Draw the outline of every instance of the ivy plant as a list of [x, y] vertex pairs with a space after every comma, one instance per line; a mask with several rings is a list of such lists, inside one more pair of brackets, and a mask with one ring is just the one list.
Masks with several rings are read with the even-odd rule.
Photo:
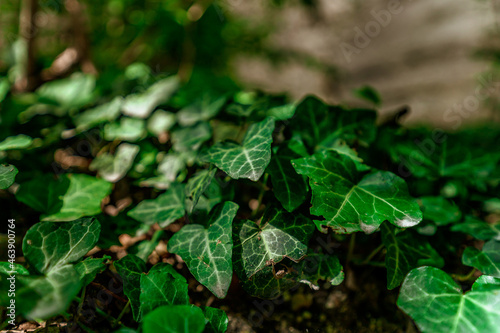
[[[312, 95], [295, 104], [282, 96], [271, 96], [255, 92], [214, 89], [201, 94], [175, 76], [151, 78], [134, 91], [96, 89], [93, 76], [77, 75], [47, 84], [25, 99], [7, 93], [6, 100], [23, 121], [1, 134], [0, 149], [0, 193], [9, 206], [8, 212], [23, 226], [22, 252], [0, 265], [1, 305], [7, 307], [12, 297], [7, 294], [11, 274], [16, 276], [17, 321], [64, 319], [81, 327], [91, 326], [82, 314], [86, 303], [107, 277], [121, 288], [110, 293], [118, 302], [114, 311], [97, 304], [96, 316], [105, 322], [102, 331], [175, 332], [226, 332], [231, 312], [224, 300], [244, 292], [256, 298], [274, 298], [302, 287], [313, 292], [347, 287], [343, 280], [356, 270], [374, 266], [385, 271], [387, 290], [400, 289], [397, 304], [423, 332], [494, 332], [500, 325], [500, 231], [496, 201], [500, 192], [500, 155], [496, 145], [500, 140], [498, 127], [438, 135], [429, 129], [407, 129], [395, 123], [379, 121], [375, 110], [329, 105]], [[124, 87], [139, 83], [120, 76], [110, 87]], [[337, 245], [334, 250], [322, 245], [330, 236]]]

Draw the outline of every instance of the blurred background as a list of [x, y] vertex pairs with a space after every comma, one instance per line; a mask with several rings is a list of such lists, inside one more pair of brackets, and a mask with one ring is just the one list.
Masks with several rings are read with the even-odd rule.
[[[153, 75], [177, 73], [186, 81], [207, 76], [228, 77], [243, 87], [277, 93], [286, 92], [294, 101], [312, 93], [332, 103], [366, 104], [355, 91], [368, 85], [381, 95], [381, 113], [390, 113], [408, 105], [412, 112], [405, 119], [406, 124], [429, 123], [452, 129], [456, 127], [455, 115], [461, 116], [468, 123], [497, 117], [495, 71], [500, 55], [498, 51], [498, 0], [395, 0], [391, 1], [325, 0], [108, 0], [100, 1], [78, 0], [3, 0], [0, 5], [0, 75], [8, 77], [17, 92], [34, 90], [45, 82], [64, 77], [78, 71], [97, 75], [103, 88], [132, 64], [146, 64]], [[487, 92], [488, 98], [477, 98], [476, 93], [481, 88]], [[462, 116], [460, 110], [468, 103], [471, 110]]]

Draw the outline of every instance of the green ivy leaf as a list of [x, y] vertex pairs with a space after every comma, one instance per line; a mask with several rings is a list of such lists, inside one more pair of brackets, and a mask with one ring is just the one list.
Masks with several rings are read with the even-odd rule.
[[8, 137], [1, 142], [0, 143], [0, 151], [10, 150], [17, 149], [23, 149], [29, 147], [32, 143], [32, 138], [26, 135], [20, 134], [20, 135]]
[[[285, 258], [281, 263], [283, 263], [283, 267], [281, 267], [281, 264], [275, 265], [275, 272], [273, 274], [273, 270], [271, 266], [263, 268], [250, 277], [245, 279], [244, 274], [244, 270], [240, 262], [234, 262], [235, 267], [243, 287], [246, 292], [252, 296], [267, 299], [272, 299], [277, 297], [287, 290], [295, 286], [299, 283], [296, 278], [296, 275], [286, 274], [282, 277], [278, 278], [274, 274], [283, 268], [290, 267], [293, 265], [293, 261], [289, 260]], [[276, 266], [280, 267], [276, 270]]]
[[205, 122], [203, 122], [191, 127], [181, 128], [172, 131], [172, 135], [171, 139], [174, 150], [179, 152], [188, 151], [194, 150], [194, 151], [198, 150], [203, 143], [211, 138], [212, 134], [211, 128], [209, 124]]
[[153, 114], [147, 121], [147, 127], [148, 131], [157, 136], [157, 137], [171, 129], [175, 125], [176, 121], [176, 117], [174, 113], [162, 110], [156, 110]]
[[146, 265], [144, 261], [136, 256], [130, 254], [114, 262], [114, 266], [123, 281], [124, 294], [129, 298], [133, 316], [136, 321], [139, 321], [142, 317], [140, 296], [141, 294], [141, 284], [140, 286], [141, 277], [146, 270]]
[[118, 147], [114, 155], [107, 153], [100, 155], [93, 160], [89, 167], [90, 170], [98, 170], [98, 175], [107, 181], [114, 183], [123, 178], [131, 168], [134, 160], [140, 150], [139, 146], [122, 142]]
[[106, 266], [106, 262], [112, 258], [109, 256], [105, 256], [102, 258], [88, 258], [74, 265], [74, 267], [78, 275], [83, 287], [91, 283], [95, 279], [96, 275], [101, 273], [105, 270]]
[[315, 221], [320, 230], [325, 231], [325, 226], [330, 228], [340, 233], [350, 233], [358, 231], [363, 231], [368, 234], [377, 230], [382, 222], [387, 220], [400, 227], [410, 227], [419, 223], [422, 219], [422, 214], [415, 200], [409, 196], [406, 182], [392, 173], [379, 171], [362, 177], [356, 169], [354, 163], [350, 158], [332, 151], [323, 151], [309, 157], [291, 161], [298, 173], [309, 177], [309, 183], [312, 189], [312, 204], [311, 213], [315, 215], [323, 215], [327, 221]]
[[500, 241], [491, 240], [485, 243], [481, 251], [475, 248], [471, 247], [467, 247], [464, 252], [462, 259], [462, 263], [467, 266], [471, 266], [479, 270], [484, 274], [492, 276], [500, 279]]
[[228, 326], [228, 318], [226, 314], [223, 310], [215, 308], [209, 307], [203, 307], [202, 309], [204, 313], [206, 321], [206, 325], [203, 333], [226, 333]]
[[339, 285], [344, 279], [344, 275], [343, 268], [339, 261], [338, 257], [333, 255], [328, 255], [317, 253], [309, 253], [306, 258], [299, 263], [295, 269], [299, 272], [299, 277], [295, 279], [300, 282], [309, 285], [314, 290], [319, 290], [319, 281], [323, 280], [328, 282], [332, 285]]
[[123, 114], [133, 117], [140, 118], [147, 118], [156, 107], [168, 101], [178, 88], [180, 83], [178, 78], [176, 76], [172, 76], [159, 81], [152, 85], [145, 92], [129, 95], [126, 97], [122, 107]]
[[422, 197], [418, 199], [420, 205], [422, 209], [424, 221], [425, 220], [433, 221], [437, 226], [442, 226], [459, 221], [461, 217], [461, 213], [458, 207], [451, 201], [443, 197], [429, 197]]
[[6, 189], [10, 187], [14, 182], [15, 178], [18, 173], [18, 170], [15, 166], [11, 165], [0, 165], [0, 189]]
[[145, 316], [150, 312], [159, 307], [165, 305], [180, 305], [189, 304], [188, 289], [188, 285], [185, 278], [177, 272], [175, 270], [170, 264], [164, 263], [159, 263], [152, 267], [150, 271], [146, 274], [142, 274], [140, 280], [140, 303], [141, 315]]
[[57, 104], [66, 109], [73, 108], [79, 108], [91, 102], [95, 99], [94, 88], [95, 90], [96, 81], [95, 77], [91, 75], [80, 73], [75, 73], [67, 78], [47, 82], [37, 89], [36, 93], [39, 97], [40, 101], [53, 104]]
[[37, 210], [44, 213], [42, 220], [47, 221], [70, 221], [85, 216], [98, 215], [101, 211], [101, 201], [110, 194], [113, 185], [104, 180], [83, 174], [63, 174], [57, 181], [50, 175], [47, 174], [37, 178], [21, 184], [20, 188], [16, 194], [16, 198], [20, 201]]
[[217, 208], [210, 214], [207, 228], [199, 224], [194, 224], [186, 225], [171, 238], [168, 243], [168, 251], [179, 255], [186, 263], [190, 271], [197, 280], [199, 282], [205, 286], [219, 298], [224, 298], [231, 283], [233, 270], [231, 261], [233, 244], [231, 236], [232, 232], [232, 222], [238, 210], [238, 205], [232, 202], [226, 202]]
[[265, 120], [251, 125], [246, 133], [241, 145], [231, 142], [220, 142], [211, 147], [208, 151], [206, 157], [208, 161], [213, 163], [229, 175], [232, 179], [244, 178], [248, 178], [253, 181], [257, 181], [261, 177], [270, 161], [271, 155], [271, 151], [270, 146], [272, 142], [272, 135], [275, 124], [273, 118], [266, 118]]
[[185, 126], [191, 126], [195, 124], [200, 121], [207, 121], [217, 115], [228, 99], [224, 96], [220, 97], [214, 97], [209, 94], [205, 94], [203, 97], [196, 101], [194, 103], [183, 108], [177, 113], [177, 118], [180, 125]]
[[428, 242], [411, 233], [409, 230], [401, 231], [386, 222], [381, 225], [382, 241], [387, 250], [385, 261], [385, 265], [387, 270], [387, 288], [390, 290], [399, 286], [408, 272], [414, 268], [421, 266], [430, 266], [441, 267], [444, 265], [444, 261]]
[[26, 260], [39, 272], [43, 274], [49, 272], [54, 269], [79, 260], [93, 248], [98, 241], [100, 230], [100, 225], [96, 218], [83, 218], [70, 222], [41, 222], [36, 224], [29, 229], [24, 237], [22, 249]]
[[87, 130], [98, 125], [106, 122], [110, 122], [116, 120], [120, 114], [120, 110], [123, 102], [123, 97], [116, 97], [111, 101], [106, 103], [87, 110], [79, 114], [73, 118], [75, 123], [77, 132], [82, 132]]
[[198, 172], [189, 179], [185, 188], [186, 202], [186, 210], [191, 213], [197, 204], [200, 198], [207, 189], [211, 182], [214, 177], [217, 170], [215, 168], [211, 170], [202, 170]]
[[145, 316], [142, 325], [142, 332], [147, 333], [202, 333], [205, 327], [205, 317], [201, 309], [193, 305], [166, 305], [156, 309]]
[[122, 117], [119, 122], [115, 122], [111, 123], [105, 125], [104, 130], [104, 136], [105, 140], [109, 141], [120, 140], [132, 142], [137, 141], [146, 135], [146, 124], [143, 119], [139, 119], [126, 117]]
[[[47, 319], [66, 311], [70, 303], [78, 293], [82, 286], [75, 268], [71, 265], [59, 266], [53, 269], [45, 276], [16, 275], [16, 312], [22, 314], [29, 319]], [[1, 290], [8, 290], [3, 288]]]
[[307, 183], [304, 176], [297, 174], [291, 163], [292, 160], [300, 158], [302, 156], [296, 153], [286, 145], [283, 145], [279, 148], [277, 153], [273, 155], [269, 164], [267, 171], [270, 175], [273, 186], [273, 191], [276, 197], [287, 211], [291, 212], [303, 203], [306, 198], [308, 191]]
[[365, 144], [371, 143], [375, 138], [376, 130], [375, 122], [376, 118], [376, 113], [372, 110], [345, 110], [340, 107], [326, 105], [316, 97], [308, 96], [297, 106], [294, 117], [291, 122], [290, 126], [295, 133], [299, 133], [307, 145], [311, 148], [318, 146], [329, 146], [341, 139], [350, 145], [356, 141], [359, 141]]
[[174, 183], [167, 191], [156, 198], [151, 200], [145, 200], [140, 203], [133, 209], [128, 212], [127, 215], [147, 225], [154, 225], [152, 224], [157, 223], [163, 228], [174, 222], [176, 220], [184, 216], [184, 209], [185, 211], [184, 200], [185, 196], [184, 191], [184, 184]]
[[475, 333], [490, 332], [496, 332], [500, 326], [500, 286], [480, 283], [475, 283], [470, 291], [464, 294], [459, 285], [455, 283], [451, 277], [439, 269], [432, 267], [421, 267], [412, 270], [404, 280], [397, 303], [401, 309], [414, 319], [419, 329], [423, 332], [448, 332], [452, 333], [463, 332]]
[[492, 239], [500, 241], [500, 223], [489, 223], [470, 216], [466, 216], [464, 223], [457, 224], [452, 226], [451, 230], [457, 232], [462, 232], [470, 235], [477, 239], [486, 241]]
[[268, 268], [286, 258], [298, 262], [307, 254], [307, 244], [314, 230], [314, 227], [307, 218], [299, 214], [292, 214], [274, 207], [266, 211], [259, 224], [252, 221], [240, 221], [235, 225], [233, 237], [234, 241], [234, 248], [233, 259], [241, 280], [246, 280], [250, 278], [259, 271]]
[[11, 264], [10, 262], [0, 262], [0, 274], [4, 274], [8, 275], [12, 272], [15, 272], [15, 274], [22, 275], [29, 275], [29, 272], [26, 268], [20, 264], [15, 263]]

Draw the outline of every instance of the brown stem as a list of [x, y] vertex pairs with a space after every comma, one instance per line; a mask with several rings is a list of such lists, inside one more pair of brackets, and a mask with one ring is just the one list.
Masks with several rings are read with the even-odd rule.
[[24, 69], [22, 74], [16, 81], [14, 87], [16, 91], [24, 92], [33, 90], [37, 84], [35, 50], [35, 38], [37, 33], [37, 29], [35, 20], [38, 7], [37, 0], [24, 0], [20, 14], [19, 31], [22, 39], [24, 40], [26, 49], [25, 48], [26, 55], [24, 59]]

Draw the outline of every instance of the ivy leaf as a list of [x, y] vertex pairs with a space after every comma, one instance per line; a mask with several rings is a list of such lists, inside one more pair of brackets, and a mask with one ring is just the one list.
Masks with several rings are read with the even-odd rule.
[[156, 309], [145, 316], [142, 325], [142, 332], [147, 333], [202, 333], [205, 327], [205, 317], [201, 309], [193, 305], [166, 305]]
[[185, 188], [186, 202], [186, 206], [188, 213], [191, 213], [202, 195], [206, 190], [211, 183], [216, 173], [216, 169], [215, 168], [211, 170], [202, 170], [198, 172], [189, 179]]
[[217, 208], [210, 214], [207, 228], [199, 224], [192, 224], [184, 226], [181, 230], [174, 234], [168, 243], [168, 251], [179, 255], [186, 263], [190, 271], [199, 282], [205, 286], [219, 298], [224, 298], [231, 283], [233, 270], [231, 261], [233, 244], [231, 236], [232, 232], [232, 222], [238, 210], [238, 205], [232, 202], [226, 202]]
[[410, 227], [419, 223], [422, 219], [422, 214], [415, 200], [409, 196], [406, 182], [392, 173], [379, 171], [362, 177], [356, 169], [354, 163], [350, 158], [332, 151], [323, 151], [309, 157], [291, 161], [298, 173], [309, 177], [309, 183], [312, 189], [312, 204], [311, 213], [315, 215], [323, 215], [327, 221], [315, 221], [320, 230], [325, 231], [325, 226], [330, 228], [340, 233], [350, 233], [358, 231], [363, 231], [368, 234], [377, 230], [382, 222], [387, 220], [400, 227]]
[[500, 241], [500, 223], [489, 223], [482, 221], [470, 216], [466, 216], [464, 223], [457, 224], [452, 226], [451, 230], [457, 232], [462, 232], [470, 235], [477, 239], [486, 241], [492, 239]]
[[176, 118], [174, 113], [162, 110], [156, 110], [153, 114], [148, 120], [147, 124], [147, 128], [149, 132], [150, 132], [158, 137], [163, 133], [165, 133], [173, 127], [176, 121]]
[[91, 102], [95, 99], [94, 88], [95, 90], [96, 81], [95, 77], [91, 75], [79, 73], [75, 73], [67, 78], [47, 82], [37, 89], [36, 93], [39, 97], [40, 101], [59, 105], [66, 109], [73, 108], [79, 108]]
[[185, 128], [180, 128], [172, 132], [172, 137], [171, 139], [174, 150], [179, 152], [188, 151], [194, 150], [194, 151], [198, 150], [203, 143], [212, 137], [210, 124], [203, 122], [194, 126]]
[[1, 142], [0, 143], [0, 151], [10, 150], [17, 149], [23, 149], [29, 147], [33, 141], [32, 138], [26, 135], [20, 134], [20, 135], [8, 137]]
[[282, 145], [276, 154], [274, 154], [268, 166], [267, 171], [270, 175], [273, 186], [273, 191], [276, 197], [287, 211], [291, 212], [303, 203], [306, 198], [308, 191], [307, 183], [304, 176], [297, 174], [291, 163], [292, 160], [302, 157], [291, 149], [286, 145]]
[[177, 118], [180, 125], [185, 126], [191, 126], [195, 124], [200, 121], [207, 121], [217, 115], [228, 99], [224, 96], [220, 97], [214, 97], [209, 94], [205, 94], [203, 97], [196, 101], [194, 103], [183, 108], [177, 113]]
[[314, 228], [309, 219], [299, 214], [294, 214], [288, 213], [273, 206], [267, 210], [262, 218], [260, 224], [250, 221], [240, 221], [236, 224], [233, 235], [234, 243], [234, 254], [233, 252], [234, 263], [237, 267], [238, 274], [241, 280], [246, 280], [250, 278], [259, 271], [278, 263], [285, 258], [298, 262], [307, 254], [307, 244], [314, 230]]
[[309, 253], [306, 258], [299, 263], [295, 269], [299, 272], [299, 277], [296, 279], [301, 283], [307, 284], [314, 290], [319, 290], [319, 281], [323, 280], [328, 282], [332, 285], [339, 285], [344, 279], [344, 275], [343, 268], [339, 261], [338, 257], [333, 255], [328, 255], [316, 253]]
[[105, 140], [109, 141], [120, 140], [132, 142], [137, 141], [146, 135], [146, 125], [145, 120], [126, 117], [121, 117], [120, 122], [116, 122], [110, 123], [105, 125], [104, 130], [104, 136]]
[[141, 293], [141, 287], [140, 283], [143, 272], [146, 272], [146, 265], [144, 261], [136, 256], [130, 254], [114, 262], [114, 266], [123, 281], [124, 292], [130, 301], [133, 316], [136, 321], [138, 321], [142, 318], [140, 297]]
[[277, 272], [292, 266], [293, 262], [285, 258], [282, 262], [275, 266], [274, 274], [272, 266], [265, 267], [257, 272], [249, 278], [245, 278], [244, 268], [241, 261], [237, 262], [235, 260], [234, 265], [243, 287], [246, 292], [252, 296], [267, 299], [272, 299], [277, 297], [287, 290], [299, 284], [296, 278], [296, 275], [286, 274], [282, 277], [278, 278], [274, 275]]
[[0, 189], [6, 189], [10, 187], [14, 182], [15, 178], [18, 173], [18, 170], [15, 166], [11, 165], [0, 165]]
[[340, 107], [328, 106], [316, 97], [308, 96], [297, 106], [294, 117], [291, 122], [290, 126], [295, 133], [299, 133], [307, 145], [311, 148], [318, 146], [330, 146], [339, 140], [342, 140], [351, 145], [357, 140], [366, 145], [374, 140], [376, 132], [375, 119], [376, 121], [376, 113], [372, 110], [345, 110]]
[[362, 172], [370, 170], [370, 167], [364, 164], [363, 163], [363, 159], [360, 158], [355, 150], [351, 148], [342, 141], [343, 142], [337, 142], [331, 147], [323, 147], [320, 149], [329, 149], [334, 151], [341, 155], [344, 155], [349, 158], [353, 161], [356, 167], [357, 171]]
[[[16, 312], [20, 313], [29, 319], [47, 319], [66, 311], [70, 303], [78, 293], [82, 286], [75, 268], [71, 264], [54, 268], [45, 276], [16, 275]], [[8, 290], [6, 287], [1, 289]]]
[[385, 265], [387, 270], [387, 288], [390, 290], [399, 286], [408, 272], [414, 268], [421, 266], [428, 265], [437, 267], [441, 267], [445, 264], [443, 258], [433, 249], [429, 243], [417, 237], [408, 230], [400, 231], [386, 222], [381, 225], [382, 241], [387, 250], [385, 261]]
[[108, 256], [104, 256], [103, 258], [88, 258], [74, 265], [74, 267], [78, 275], [83, 287], [89, 284], [95, 279], [96, 275], [101, 273], [105, 270], [106, 266], [105, 262], [112, 258]]
[[275, 124], [273, 118], [267, 118], [260, 122], [250, 125], [241, 145], [231, 142], [220, 142], [211, 147], [208, 151], [206, 157], [208, 161], [213, 163], [229, 175], [232, 179], [244, 178], [248, 178], [253, 181], [257, 181], [261, 177], [270, 161], [271, 155], [271, 151], [270, 146], [272, 142], [272, 135]]
[[128, 212], [127, 215], [147, 225], [152, 225], [157, 222], [163, 229], [164, 228], [178, 219], [184, 216], [184, 209], [185, 211], [184, 200], [185, 196], [184, 191], [184, 184], [174, 183], [167, 191], [156, 198], [151, 200], [145, 200], [140, 203], [133, 209]]
[[104, 180], [83, 174], [65, 174], [61, 176], [56, 181], [52, 176], [47, 174], [29, 181], [21, 184], [20, 188], [16, 194], [18, 200], [39, 211], [45, 213], [41, 219], [45, 221], [70, 221], [85, 216], [98, 215], [101, 211], [101, 201], [110, 194], [113, 185]]
[[462, 262], [464, 265], [471, 266], [479, 270], [484, 274], [492, 276], [500, 279], [500, 241], [491, 240], [484, 244], [483, 248], [480, 252], [478, 249], [471, 247], [467, 247], [463, 253]]
[[26, 268], [20, 264], [15, 263], [11, 264], [10, 262], [0, 262], [0, 274], [4, 274], [8, 275], [12, 272], [15, 272], [15, 274], [22, 275], [29, 275], [29, 272]]
[[123, 178], [132, 166], [135, 158], [139, 152], [140, 148], [136, 145], [125, 143], [123, 143], [118, 146], [114, 156], [110, 154], [105, 153], [95, 158], [92, 162], [89, 167], [90, 170], [98, 170], [98, 175], [107, 181], [114, 183]]
[[100, 225], [96, 218], [83, 218], [70, 222], [41, 222], [36, 224], [29, 229], [24, 237], [22, 249], [26, 260], [39, 272], [43, 274], [49, 272], [54, 269], [79, 260], [93, 248], [98, 241], [100, 230]]
[[179, 86], [179, 80], [176, 76], [172, 76], [157, 82], [151, 86], [144, 92], [130, 95], [126, 97], [122, 107], [123, 114], [133, 117], [140, 118], [147, 118], [156, 107], [161, 104], [167, 102]]
[[422, 197], [418, 200], [422, 209], [424, 221], [425, 220], [433, 221], [436, 225], [441, 226], [456, 222], [461, 219], [461, 213], [458, 207], [451, 201], [443, 197], [432, 197], [428, 196], [426, 197]]
[[123, 97], [115, 97], [112, 101], [87, 110], [81, 113], [74, 117], [74, 122], [76, 126], [76, 132], [82, 132], [102, 123], [114, 121], [120, 114], [120, 109], [123, 102]]
[[140, 307], [141, 315], [145, 316], [156, 308], [165, 305], [178, 305], [189, 304], [188, 289], [188, 285], [185, 278], [177, 272], [175, 270], [170, 264], [164, 263], [159, 263], [152, 267], [150, 271], [146, 274], [141, 274], [140, 281]]
[[475, 283], [470, 291], [463, 294], [459, 285], [455, 283], [449, 275], [439, 269], [432, 267], [421, 267], [412, 270], [404, 280], [397, 303], [401, 309], [414, 319], [419, 329], [423, 332], [448, 332], [452, 333], [461, 332], [477, 333], [486, 332], [496, 332], [500, 324], [500, 296], [500, 286], [480, 283]]
[[204, 333], [226, 333], [228, 326], [228, 318], [226, 314], [223, 310], [215, 308], [209, 307], [203, 307], [202, 309], [204, 313], [206, 321], [206, 325], [205, 328]]

